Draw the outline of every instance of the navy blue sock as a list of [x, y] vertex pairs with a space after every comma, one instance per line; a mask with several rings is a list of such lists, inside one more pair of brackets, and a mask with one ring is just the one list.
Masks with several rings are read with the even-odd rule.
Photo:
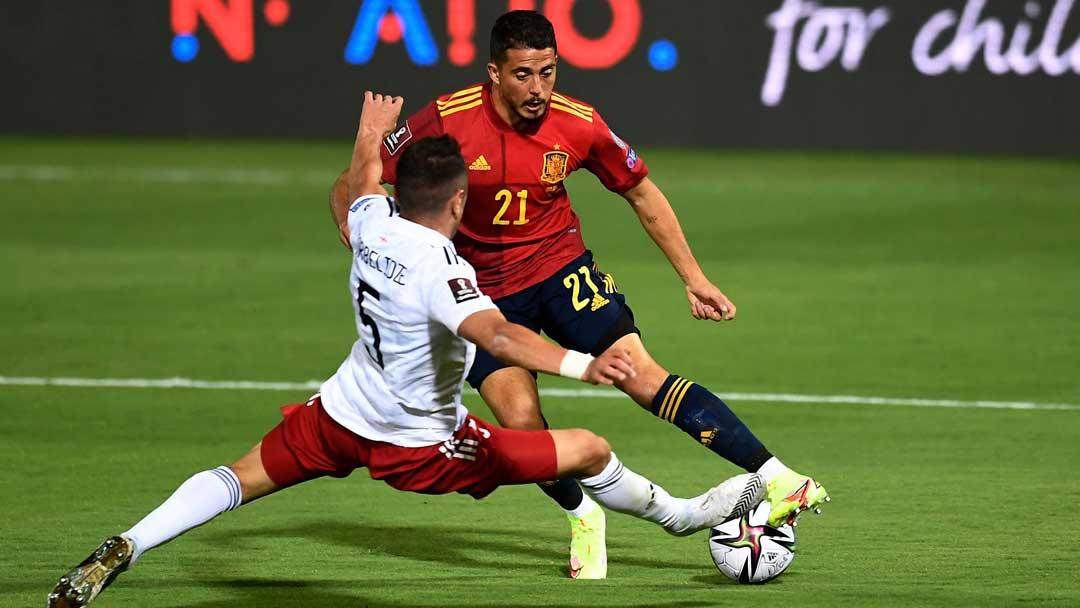
[[651, 411], [657, 416], [672, 423], [711, 450], [736, 465], [752, 473], [773, 456], [725, 403], [704, 387], [676, 375], [669, 375], [653, 400]]
[[[570, 511], [579, 507], [585, 498], [582, 490], [576, 480], [571, 478], [564, 478], [549, 482], [538, 483], [539, 488], [565, 510]], [[547, 419], [543, 418], [544, 429], [550, 429]]]
[[544, 493], [554, 500], [565, 510], [570, 511], [575, 509], [581, 505], [584, 497], [583, 492], [577, 482], [571, 478], [565, 478], [550, 482], [537, 484]]

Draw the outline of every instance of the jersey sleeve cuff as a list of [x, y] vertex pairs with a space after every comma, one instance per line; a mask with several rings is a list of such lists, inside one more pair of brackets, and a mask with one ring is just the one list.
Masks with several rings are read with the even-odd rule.
[[482, 295], [471, 302], [456, 306], [451, 317], [445, 320], [445, 323], [452, 332], [460, 337], [458, 331], [464, 320], [475, 313], [493, 309], [497, 309], [497, 307], [487, 295]]
[[622, 195], [639, 185], [649, 175], [649, 171], [647, 167], [644, 167], [640, 173], [633, 175], [631, 179], [610, 190], [613, 192]]

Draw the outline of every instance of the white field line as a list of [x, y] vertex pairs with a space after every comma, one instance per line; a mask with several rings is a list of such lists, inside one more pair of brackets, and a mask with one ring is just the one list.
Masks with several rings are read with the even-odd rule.
[[[0, 165], [0, 180], [15, 180], [52, 182], [96, 179], [112, 181], [166, 183], [213, 183], [247, 185], [278, 185], [290, 183], [321, 185], [328, 183], [332, 175], [314, 171], [304, 172], [256, 169], [97, 167], [54, 165]], [[732, 401], [819, 404], [840, 404], [980, 409], [1039, 410], [1080, 410], [1080, 405], [1030, 402], [972, 401], [918, 398], [901, 398], [843, 395], [815, 395], [772, 393], [717, 393], [721, 398]], [[12, 377], [0, 376], [0, 385], [133, 388], [179, 388], [225, 390], [315, 391], [321, 382], [212, 381], [180, 378], [150, 379]], [[540, 391], [542, 396], [577, 398], [623, 398], [623, 394], [613, 389], [591, 388], [574, 389], [558, 388], [545, 388]]]
[[[809, 404], [838, 404], [972, 409], [1080, 411], [1080, 406], [1075, 404], [977, 400], [973, 401], [942, 399], [906, 398], [842, 395], [815, 395], [776, 393], [716, 393], [723, 399], [734, 402], [763, 402]], [[322, 384], [318, 381], [294, 382], [238, 381], [209, 381], [175, 377], [158, 379], [117, 378], [14, 377], [0, 376], [0, 386], [50, 386], [100, 388], [177, 388], [223, 390], [317, 391]], [[600, 398], [611, 399], [626, 398], [621, 392], [610, 388], [541, 388], [541, 396], [591, 399]]]
[[203, 184], [265, 185], [270, 186], [299, 183], [300, 184], [329, 186], [335, 176], [331, 172], [309, 171], [295, 171], [272, 169], [243, 169], [144, 167], [116, 167], [49, 165], [0, 165], [0, 181], [66, 182], [71, 181], [112, 181], [142, 183]]

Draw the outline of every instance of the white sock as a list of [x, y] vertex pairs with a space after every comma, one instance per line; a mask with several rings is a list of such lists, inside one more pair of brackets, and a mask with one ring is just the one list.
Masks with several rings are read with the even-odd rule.
[[568, 515], [579, 518], [590, 512], [597, 507], [597, 503], [590, 498], [587, 494], [583, 494], [581, 503], [574, 509], [565, 511]]
[[768, 483], [788, 469], [779, 459], [774, 456], [764, 463], [757, 471], [764, 479], [766, 483]]
[[178, 487], [176, 491], [162, 504], [122, 535], [134, 543], [132, 563], [144, 552], [167, 542], [191, 529], [200, 526], [222, 513], [237, 508], [241, 502], [241, 488], [238, 478], [228, 467], [223, 466], [195, 474]]
[[625, 467], [612, 452], [610, 461], [601, 473], [595, 476], [578, 480], [583, 488], [598, 502], [605, 508], [627, 514], [656, 523], [670, 531], [680, 532], [690, 525], [689, 511], [689, 500], [678, 498], [674, 498], [661, 487]]

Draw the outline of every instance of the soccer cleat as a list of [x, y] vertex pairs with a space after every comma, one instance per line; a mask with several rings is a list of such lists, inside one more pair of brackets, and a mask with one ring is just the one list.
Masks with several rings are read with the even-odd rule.
[[606, 529], [606, 517], [603, 509], [597, 505], [590, 511], [581, 517], [576, 517], [568, 514], [571, 526], [571, 535], [569, 569], [570, 577], [576, 579], [605, 579], [607, 574]]
[[800, 513], [811, 510], [820, 515], [820, 506], [830, 501], [830, 497], [824, 487], [817, 483], [813, 478], [801, 475], [789, 469], [768, 483], [766, 500], [772, 505], [768, 522], [769, 526], [778, 527], [785, 524], [797, 525], [797, 518]]
[[742, 517], [760, 503], [765, 493], [764, 477], [756, 473], [745, 473], [731, 478], [690, 501], [689, 525], [685, 529], [676, 530], [668, 529], [669, 533], [678, 536], [686, 536], [707, 528], [714, 527], [730, 519]]
[[120, 536], [115, 536], [106, 540], [92, 553], [76, 567], [63, 576], [48, 597], [47, 608], [79, 608], [89, 604], [121, 573], [130, 565], [134, 545], [130, 540]]

